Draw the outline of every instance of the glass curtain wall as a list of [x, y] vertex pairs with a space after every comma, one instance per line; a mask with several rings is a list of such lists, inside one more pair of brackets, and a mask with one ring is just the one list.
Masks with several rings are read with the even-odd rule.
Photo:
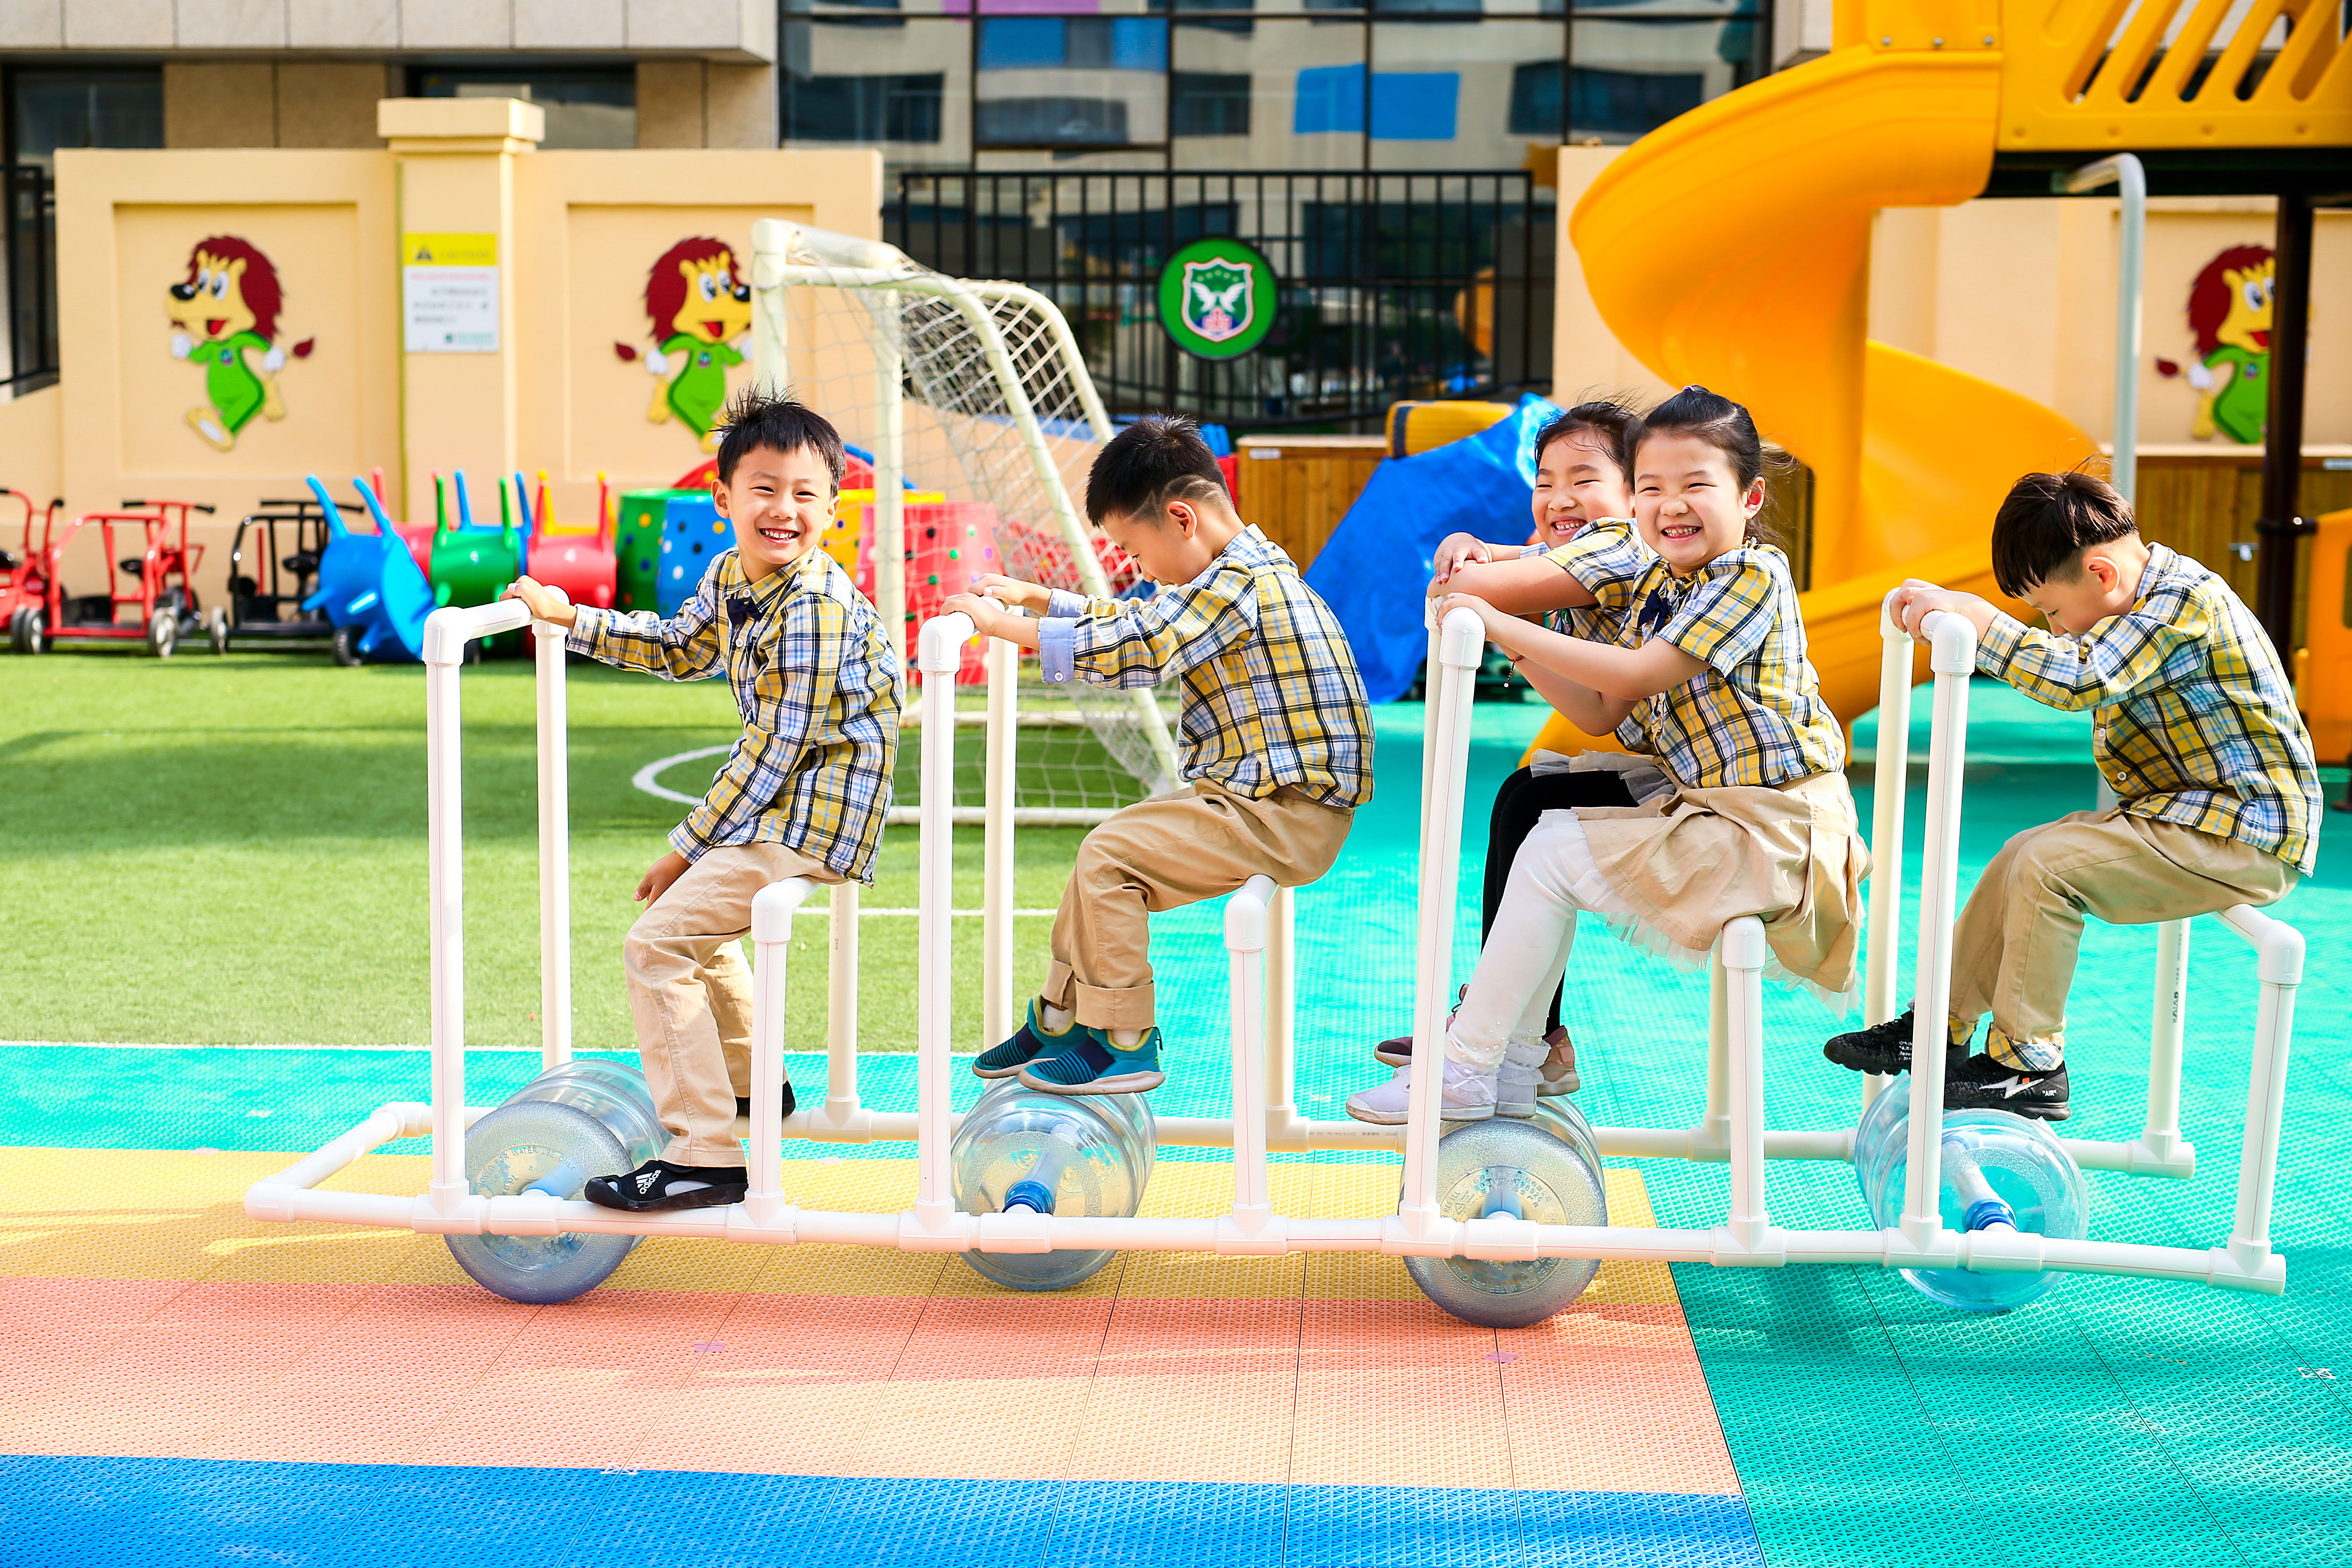
[[1762, 73], [1771, 0], [785, 0], [782, 120], [786, 145], [879, 145], [892, 170], [1457, 170], [1530, 168], [1560, 142], [1619, 144]]

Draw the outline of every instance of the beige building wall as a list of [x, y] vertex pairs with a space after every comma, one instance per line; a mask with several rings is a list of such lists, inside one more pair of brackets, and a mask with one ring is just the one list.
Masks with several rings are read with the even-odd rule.
[[776, 148], [780, 140], [777, 77], [773, 66], [730, 64], [699, 60], [640, 61], [636, 68], [637, 145], [641, 149], [716, 148], [765, 150]]
[[[1948, 208], [1885, 209], [1876, 219], [1868, 302], [1873, 338], [1993, 382], [2056, 409], [2103, 441], [2112, 444], [2119, 205], [2112, 197], [1977, 201]], [[2205, 263], [2230, 246], [2271, 244], [2274, 209], [2268, 198], [2158, 198], [2150, 202], [2142, 318], [2137, 437], [2142, 452], [2226, 455], [2260, 449], [2191, 438], [2196, 399], [2184, 371], [2197, 357], [2186, 311], [2190, 287]], [[1575, 203], [1620, 149], [1565, 147], [1560, 151], [1559, 276], [1554, 348], [1555, 395], [1567, 398], [1585, 390], [1626, 390], [1654, 399], [1669, 390], [1619, 345], [1587, 294], [1568, 226]], [[2352, 212], [2320, 211], [2315, 226], [2305, 447], [2326, 453], [2352, 452]], [[2159, 359], [2181, 368], [2165, 375]]]
[[375, 102], [400, 90], [401, 67], [383, 61], [168, 61], [164, 66], [164, 142], [171, 149], [252, 147], [380, 149], [384, 144], [375, 132]]

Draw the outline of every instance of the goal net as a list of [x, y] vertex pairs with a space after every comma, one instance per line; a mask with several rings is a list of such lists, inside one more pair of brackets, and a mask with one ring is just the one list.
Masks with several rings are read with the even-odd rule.
[[[1112, 430], [1067, 322], [1049, 299], [1019, 285], [955, 279], [919, 266], [893, 247], [774, 219], [753, 226], [753, 372], [760, 384], [788, 389], [835, 423], [855, 450], [840, 516], [826, 543], [872, 596], [906, 666], [919, 625], [978, 573], [992, 571], [1094, 595], [1136, 592], [1135, 566], [1086, 522], [1076, 504], [1090, 461]], [[1034, 655], [1021, 661], [1016, 821], [1086, 823], [1174, 784], [1175, 758], [1168, 725], [1153, 691], [1043, 686]], [[908, 712], [893, 820], [910, 820], [916, 805], [922, 714], [918, 701]], [[960, 747], [957, 814], [976, 816], [982, 803], [980, 747]], [[958, 684], [983, 679], [977, 647], [966, 656]]]

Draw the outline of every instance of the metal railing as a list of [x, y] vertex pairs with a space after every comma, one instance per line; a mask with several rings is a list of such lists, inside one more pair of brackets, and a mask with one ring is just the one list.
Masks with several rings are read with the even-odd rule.
[[[1172, 409], [1248, 427], [1375, 420], [1399, 398], [1482, 396], [1549, 386], [1555, 225], [1551, 198], [1525, 172], [1150, 172], [1107, 174], [903, 172], [885, 215], [887, 237], [919, 261], [951, 275], [1010, 279], [1045, 293], [1066, 315], [1113, 416]], [[1225, 235], [1246, 241], [1266, 258], [1279, 280], [1276, 323], [1258, 348], [1230, 360], [1198, 359], [1181, 349], [1159, 321], [1160, 274], [1172, 253], [1195, 239]]]

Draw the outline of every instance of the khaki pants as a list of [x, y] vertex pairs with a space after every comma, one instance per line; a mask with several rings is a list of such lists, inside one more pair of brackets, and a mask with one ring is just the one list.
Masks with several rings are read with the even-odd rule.
[[660, 1158], [687, 1166], [741, 1166], [745, 1159], [734, 1129], [736, 1100], [751, 1094], [751, 980], [737, 942], [750, 930], [752, 899], [768, 885], [795, 876], [828, 885], [844, 879], [821, 863], [780, 844], [763, 843], [709, 849], [637, 918], [624, 942], [625, 966], [641, 1060], [662, 1121], [673, 1136]]
[[1249, 799], [1202, 780], [1190, 794], [1147, 800], [1121, 810], [1087, 835], [1052, 928], [1051, 963], [1040, 996], [1044, 1004], [1074, 1011], [1078, 1024], [1102, 1029], [1147, 1029], [1154, 1023], [1154, 986], [1149, 954], [1148, 912], [1173, 909], [1231, 892], [1260, 873], [1288, 888], [1318, 879], [1334, 862], [1352, 822], [1353, 808], [1320, 805], [1286, 786], [1265, 799]]
[[2014, 836], [1986, 867], [1955, 927], [1950, 1013], [1956, 1038], [1989, 1010], [1994, 1018], [1987, 1049], [2003, 1066], [2034, 1071], [2052, 1070], [2063, 1061], [2064, 1005], [2075, 967], [2084, 914], [2112, 924], [2147, 924], [2212, 912], [2239, 904], [2266, 905], [2283, 897], [2301, 878], [2295, 868], [2254, 847], [2174, 823], [2111, 812], [2081, 812]]

